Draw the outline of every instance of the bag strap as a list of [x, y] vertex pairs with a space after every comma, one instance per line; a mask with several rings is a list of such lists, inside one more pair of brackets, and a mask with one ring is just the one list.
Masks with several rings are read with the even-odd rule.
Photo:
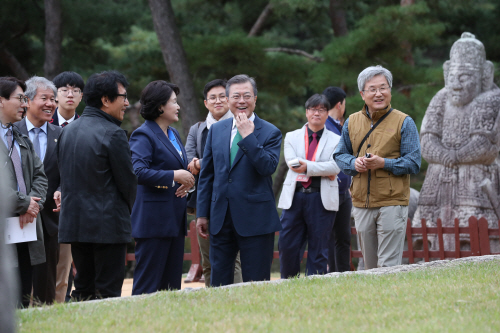
[[382, 121], [392, 112], [393, 108], [391, 108], [387, 113], [380, 118], [370, 130], [365, 136], [361, 142], [361, 143], [358, 148], [356, 157], [360, 156], [359, 155], [359, 153], [364, 143], [367, 139], [369, 136]]

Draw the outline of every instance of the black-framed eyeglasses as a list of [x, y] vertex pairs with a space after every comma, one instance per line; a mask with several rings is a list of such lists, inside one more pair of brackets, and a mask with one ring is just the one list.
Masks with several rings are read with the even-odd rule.
[[117, 96], [123, 96], [124, 97], [124, 101], [125, 100], [129, 99], [127, 97], [127, 93], [123, 94], [117, 94]]

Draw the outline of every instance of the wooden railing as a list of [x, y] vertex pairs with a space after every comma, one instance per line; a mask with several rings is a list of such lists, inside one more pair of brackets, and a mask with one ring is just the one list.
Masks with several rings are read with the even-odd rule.
[[[410, 264], [414, 263], [416, 259], [422, 259], [427, 262], [433, 259], [447, 259], [494, 254], [500, 254], [500, 253], [493, 253], [490, 248], [490, 236], [500, 236], [500, 221], [498, 228], [494, 229], [488, 228], [488, 221], [484, 218], [469, 217], [469, 226], [460, 228], [458, 219], [454, 219], [454, 227], [443, 227], [441, 219], [437, 219], [437, 227], [427, 227], [425, 219], [422, 219], [420, 227], [413, 227], [409, 218], [407, 222], [406, 236], [408, 243], [408, 250], [403, 252], [403, 258], [408, 258]], [[191, 260], [191, 266], [184, 282], [198, 282], [202, 276], [201, 260], [198, 241], [196, 233], [196, 224], [193, 220], [189, 226], [187, 237], [190, 239], [191, 247], [191, 253], [184, 253], [184, 260]], [[454, 250], [444, 250], [444, 235], [454, 235]], [[470, 242], [470, 250], [460, 250], [460, 236], [467, 235]], [[429, 235], [433, 235], [437, 238], [438, 244], [437, 250], [430, 250], [429, 245]], [[413, 236], [422, 237], [422, 249], [413, 249]], [[360, 250], [353, 250], [351, 246], [351, 270], [355, 270], [352, 262], [352, 258], [362, 258], [362, 254]], [[126, 257], [126, 263], [129, 261], [135, 261], [135, 253], [128, 253]], [[274, 250], [273, 259], [279, 259], [279, 252]], [[357, 233], [353, 226], [350, 231], [353, 235]], [[307, 250], [304, 254], [305, 259], [307, 256]], [[279, 235], [278, 231], [275, 235]]]

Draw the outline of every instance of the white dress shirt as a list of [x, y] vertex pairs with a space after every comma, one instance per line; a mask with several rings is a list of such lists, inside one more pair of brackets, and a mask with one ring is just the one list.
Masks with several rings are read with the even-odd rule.
[[[236, 120], [234, 117], [233, 120], [231, 135], [230, 144], [230, 150], [232, 146], [232, 143], [237, 132]], [[253, 112], [251, 116], [249, 119], [249, 120], [253, 122], [255, 118], [255, 114]]]
[[57, 114], [59, 126], [60, 126], [65, 122], [69, 123], [68, 124], [75, 120], [76, 114], [71, 118], [68, 120], [67, 121], [64, 117], [63, 118], [59, 112], [59, 109], [58, 108], [56, 112]]

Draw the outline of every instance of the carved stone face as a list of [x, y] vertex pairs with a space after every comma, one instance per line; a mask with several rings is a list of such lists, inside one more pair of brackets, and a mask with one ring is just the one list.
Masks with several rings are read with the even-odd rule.
[[455, 65], [452, 65], [449, 70], [446, 82], [446, 86], [450, 102], [456, 106], [461, 106], [466, 105], [473, 101], [481, 92], [481, 77], [480, 70], [474, 70]]

